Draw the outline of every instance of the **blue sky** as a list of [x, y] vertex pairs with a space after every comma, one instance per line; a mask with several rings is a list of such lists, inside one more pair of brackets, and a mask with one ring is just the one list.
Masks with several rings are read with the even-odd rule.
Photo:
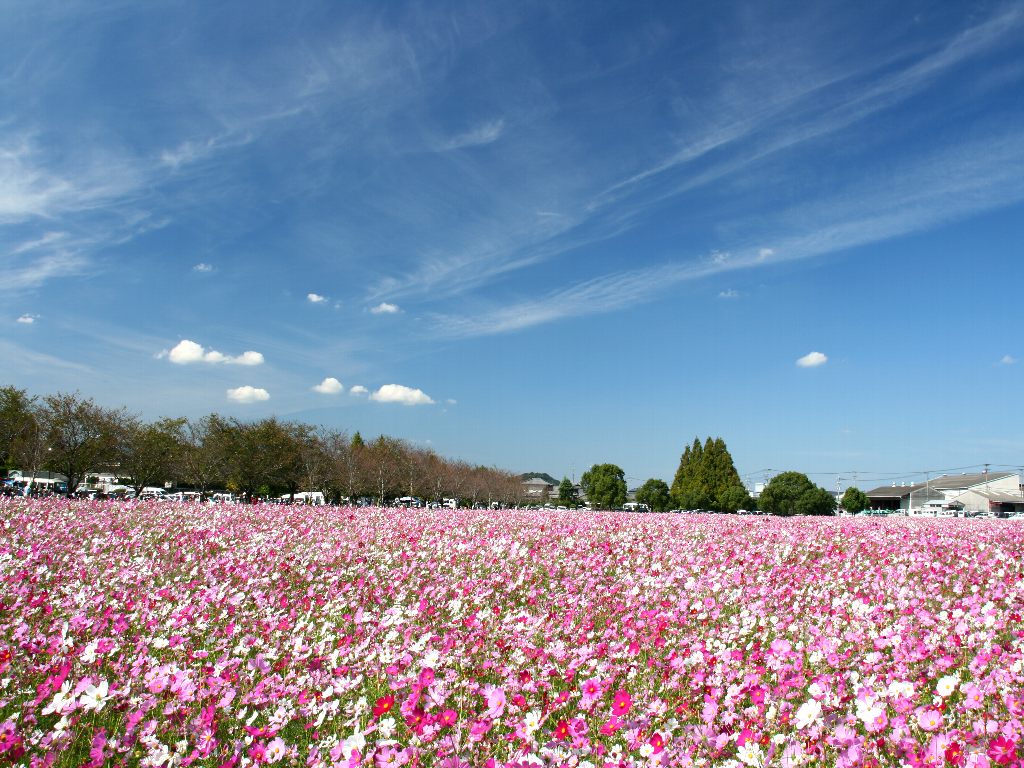
[[709, 434], [725, 438], [743, 475], [797, 468], [824, 484], [913, 476], [924, 470], [1024, 463], [1024, 413], [1019, 406], [1024, 350], [1019, 307], [1024, 270], [1024, 2], [287, 3], [0, 0], [0, 353], [6, 382], [40, 393], [70, 390], [153, 417], [217, 412], [249, 419], [275, 414], [428, 444], [443, 454], [515, 470], [578, 475], [595, 462], [617, 462], [636, 485], [651, 476], [671, 479], [684, 444]]

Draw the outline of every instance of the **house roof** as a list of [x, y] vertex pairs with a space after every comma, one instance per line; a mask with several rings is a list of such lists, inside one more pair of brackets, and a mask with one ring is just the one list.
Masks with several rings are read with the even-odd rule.
[[926, 491], [936, 491], [965, 489], [1013, 476], [1014, 472], [994, 472], [986, 473], [982, 472], [940, 476], [922, 483], [906, 486], [880, 486], [865, 493], [870, 498], [902, 498], [913, 492], [916, 499], [920, 493], [925, 494], [930, 498], [934, 496]]
[[528, 479], [523, 480], [522, 483], [526, 485], [543, 485], [547, 486], [554, 485], [545, 479], [540, 477], [535, 476]]
[[975, 493], [988, 500], [999, 503], [1009, 503], [1024, 504], [1024, 496], [1019, 492], [1013, 492], [993, 490], [987, 491], [983, 489], [974, 489], [971, 493]]

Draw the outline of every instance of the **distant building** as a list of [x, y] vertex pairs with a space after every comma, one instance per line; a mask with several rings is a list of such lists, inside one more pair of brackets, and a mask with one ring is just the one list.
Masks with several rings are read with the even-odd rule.
[[881, 486], [866, 492], [872, 508], [893, 510], [948, 509], [962, 510], [967, 514], [986, 512], [1001, 515], [1024, 510], [1024, 493], [1017, 474], [1013, 472], [985, 472], [954, 475], [945, 475], [917, 484]]
[[37, 489], [60, 490], [66, 487], [68, 478], [62, 474], [46, 471], [36, 471], [35, 473], [14, 469], [7, 472], [7, 478], [12, 482], [30, 484]]
[[557, 487], [543, 478], [535, 476], [522, 480], [523, 495], [529, 500], [537, 500], [546, 501], [550, 499], [553, 495], [557, 495]]

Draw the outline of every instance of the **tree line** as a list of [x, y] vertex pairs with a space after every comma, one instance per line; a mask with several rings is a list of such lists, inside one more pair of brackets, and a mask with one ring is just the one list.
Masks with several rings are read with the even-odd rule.
[[523, 491], [518, 475], [443, 457], [432, 451], [386, 435], [367, 441], [359, 434], [272, 417], [252, 422], [211, 414], [197, 419], [169, 418], [147, 421], [124, 409], [106, 408], [76, 393], [59, 393], [38, 397], [11, 386], [0, 387], [0, 464], [4, 469], [17, 468], [28, 474], [47, 470], [64, 475], [72, 492], [93, 473], [108, 472], [139, 494], [145, 487], [171, 484], [205, 493], [223, 489], [253, 497], [292, 495], [300, 491], [320, 491], [330, 500], [367, 498], [380, 502], [408, 495], [431, 502], [454, 497], [467, 506], [482, 503], [517, 504]]
[[[772, 478], [758, 498], [754, 499], [742, 482], [723, 439], [708, 437], [703, 444], [698, 438], [685, 447], [671, 487], [662, 479], [650, 478], [635, 492], [636, 501], [656, 512], [664, 512], [672, 509], [703, 510], [727, 513], [757, 509], [774, 515], [830, 515], [836, 512], [836, 500], [828, 491], [813, 484], [804, 474], [797, 472], [784, 472]], [[581, 486], [594, 507], [611, 508], [620, 507], [625, 503], [627, 493], [623, 470], [612, 464], [596, 465], [583, 475]], [[859, 489], [851, 488], [844, 497], [844, 504], [848, 510], [859, 512], [868, 506], [867, 498]], [[574, 490], [567, 478], [559, 486], [560, 503], [572, 503]]]

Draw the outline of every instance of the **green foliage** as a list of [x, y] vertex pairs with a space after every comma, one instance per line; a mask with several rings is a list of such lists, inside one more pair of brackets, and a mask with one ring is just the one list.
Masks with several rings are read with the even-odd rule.
[[753, 509], [754, 505], [754, 501], [745, 487], [741, 485], [734, 485], [722, 492], [716, 500], [715, 509], [725, 512], [734, 513], [742, 509], [747, 510]]
[[851, 486], [845, 491], [841, 501], [841, 506], [847, 511], [856, 514], [861, 512], [870, 506], [870, 499], [861, 489]]
[[729, 512], [723, 504], [738, 502], [738, 494], [730, 489], [743, 486], [725, 442], [720, 438], [713, 438], [709, 436], [703, 445], [696, 436], [692, 445], [685, 448], [671, 488], [671, 495], [679, 507], [685, 509], [712, 509]]
[[117, 450], [128, 417], [123, 410], [116, 411], [99, 406], [92, 399], [83, 399], [77, 394], [58, 393], [44, 397], [39, 415], [40, 448], [46, 448], [40, 454], [44, 468], [64, 474], [67, 478], [69, 491], [73, 491], [83, 479], [87, 471], [108, 465], [117, 459]]
[[576, 506], [579, 500], [576, 488], [568, 478], [565, 476], [559, 484], [558, 493], [558, 503], [561, 505], [572, 506]]
[[593, 466], [581, 477], [581, 485], [587, 498], [594, 509], [610, 509], [620, 507], [626, 502], [627, 492], [624, 471], [616, 465], [607, 463]]
[[775, 476], [767, 485], [758, 500], [761, 510], [771, 514], [783, 516], [800, 515], [832, 515], [835, 511], [835, 499], [829, 492], [815, 485], [802, 473], [790, 471]]
[[165, 481], [181, 474], [181, 459], [185, 444], [184, 433], [187, 420], [183, 418], [173, 419], [162, 419], [149, 425], [133, 419], [128, 419], [123, 430], [119, 447], [119, 471], [126, 475], [137, 496], [145, 486], [162, 485]]
[[10, 386], [0, 387], [0, 466], [6, 467], [17, 460], [18, 447], [28, 438], [37, 425], [34, 410], [34, 398], [27, 396], [26, 391]]
[[668, 485], [663, 480], [652, 478], [646, 481], [636, 492], [636, 501], [640, 503], [645, 504], [654, 512], [664, 512], [671, 509], [672, 501]]

